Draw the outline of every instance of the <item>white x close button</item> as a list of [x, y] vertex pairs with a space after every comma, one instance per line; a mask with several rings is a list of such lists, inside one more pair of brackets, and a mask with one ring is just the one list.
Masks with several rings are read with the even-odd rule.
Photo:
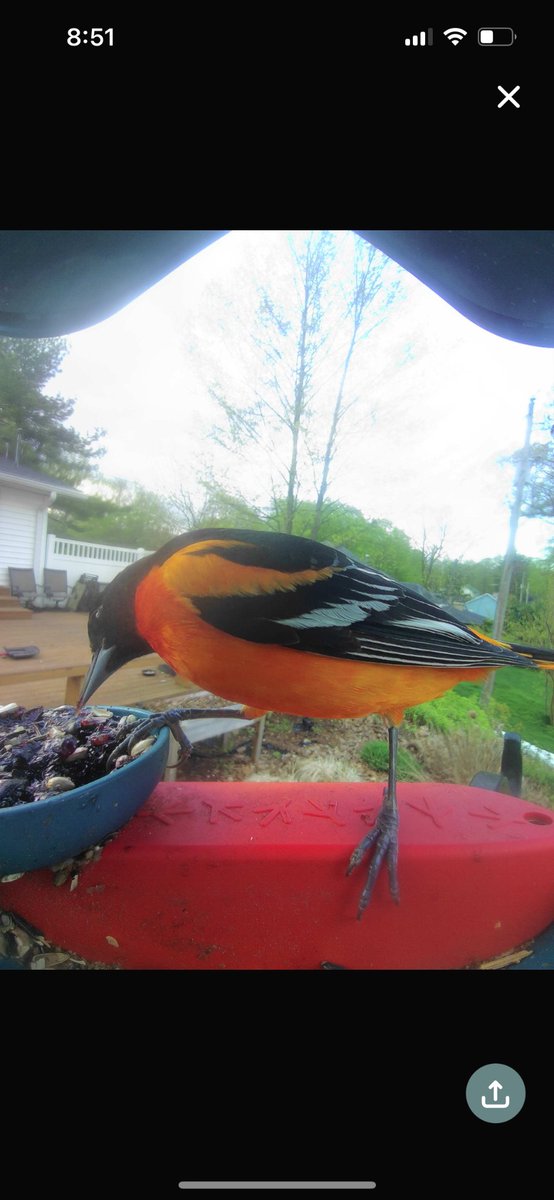
[[511, 92], [506, 91], [501, 85], [497, 85], [499, 91], [503, 93], [504, 97], [497, 106], [499, 109], [509, 101], [517, 108], [520, 108], [520, 104], [512, 97], [520, 90], [520, 84], [513, 88]]

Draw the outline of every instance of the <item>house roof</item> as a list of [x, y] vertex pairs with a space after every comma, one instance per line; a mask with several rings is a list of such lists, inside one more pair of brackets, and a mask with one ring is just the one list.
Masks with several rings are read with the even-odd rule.
[[463, 624], [474, 626], [479, 626], [484, 624], [485, 618], [482, 613], [478, 613], [466, 606], [457, 614], [459, 619], [462, 620]]
[[52, 477], [23, 465], [17, 464], [7, 459], [0, 459], [0, 481], [14, 484], [21, 487], [26, 487], [32, 490], [49, 493], [53, 491], [61, 495], [79, 497], [83, 495], [79, 490]]
[[[0, 275], [3, 281], [0, 302], [0, 335], [33, 338], [62, 335], [86, 328], [109, 317], [228, 231], [216, 230], [0, 230]], [[354, 231], [395, 260], [471, 321], [498, 336], [531, 345], [554, 347], [554, 230], [503, 230], [358, 230]]]
[[[443, 600], [442, 598], [422, 585], [417, 583], [405, 582], [403, 585], [414, 591], [423, 598], [428, 600], [443, 610], [446, 614], [451, 616], [463, 624], [474, 623], [481, 624], [483, 620], [482, 616], [476, 613], [472, 613], [467, 607], [457, 608]], [[476, 619], [472, 623], [472, 618]]]

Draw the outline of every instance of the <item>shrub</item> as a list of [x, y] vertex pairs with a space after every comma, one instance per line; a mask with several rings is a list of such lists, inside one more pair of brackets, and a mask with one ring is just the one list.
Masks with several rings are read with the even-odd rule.
[[435, 730], [445, 733], [461, 728], [469, 729], [477, 727], [484, 731], [491, 733], [498, 717], [497, 707], [485, 710], [479, 706], [478, 697], [460, 695], [456, 692], [450, 691], [435, 700], [423, 703], [406, 711], [406, 721], [415, 725], [426, 725]]
[[532, 803], [543, 804], [554, 809], [554, 770], [549, 764], [534, 756], [523, 752], [523, 798]]
[[363, 777], [347, 761], [328, 752], [320, 752], [305, 758], [291, 758], [287, 763], [285, 772], [276, 777], [266, 772], [254, 772], [246, 778], [249, 782], [363, 782]]
[[[503, 739], [499, 736], [489, 736], [477, 727], [459, 729], [447, 734], [436, 732], [414, 732], [411, 743], [430, 778], [439, 782], [449, 782], [459, 784], [469, 784], [474, 776], [480, 771], [500, 773], [503, 745]], [[554, 768], [536, 757], [523, 752], [523, 775], [522, 798], [530, 802], [554, 808]]]
[[469, 784], [474, 775], [481, 771], [499, 772], [503, 746], [502, 738], [494, 735], [476, 725], [451, 730], [447, 733], [432, 731], [427, 734], [414, 733], [412, 741], [429, 777], [436, 781], [460, 784]]
[[[389, 757], [388, 750], [388, 743], [384, 741], [370, 741], [363, 746], [360, 753], [363, 760], [374, 770], [387, 773]], [[420, 781], [426, 778], [426, 774], [417, 760], [410, 752], [401, 747], [398, 751], [398, 779], [406, 781]]]

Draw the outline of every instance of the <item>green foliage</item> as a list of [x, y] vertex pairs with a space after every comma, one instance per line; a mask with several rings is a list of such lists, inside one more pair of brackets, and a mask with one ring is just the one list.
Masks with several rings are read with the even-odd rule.
[[217, 481], [209, 471], [205, 471], [202, 478], [198, 480], [198, 488], [195, 495], [182, 486], [168, 497], [167, 504], [178, 530], [184, 532], [188, 530], [217, 526], [232, 528], [256, 529], [265, 527], [266, 522], [262, 514], [238, 493], [232, 493], [221, 483]]
[[[322, 506], [322, 517], [318, 539], [348, 551], [363, 562], [375, 567], [397, 579], [414, 582], [419, 578], [420, 566], [420, 553], [413, 548], [407, 535], [386, 520], [367, 520], [361, 511], [351, 506], [328, 500]], [[297, 536], [310, 537], [315, 511], [315, 502], [299, 501], [295, 511], [292, 532]], [[268, 528], [280, 531], [284, 528], [285, 499], [276, 499], [266, 517]]]
[[541, 601], [535, 600], [527, 604], [522, 604], [511, 600], [509, 604], [502, 637], [503, 640], [537, 646], [548, 646], [552, 644], [552, 620]]
[[[426, 725], [439, 732], [448, 733], [460, 728], [476, 727], [484, 731], [493, 732], [493, 718], [491, 712], [479, 707], [479, 689], [475, 688], [476, 695], [467, 696], [459, 693], [458, 688], [434, 700], [413, 707], [406, 711], [406, 720], [415, 725]], [[495, 705], [494, 716], [498, 715]], [[471, 684], [462, 686], [475, 687]]]
[[534, 569], [532, 589], [528, 602], [510, 596], [502, 639], [538, 646], [550, 647], [554, 645], [554, 570], [544, 569], [539, 572]]
[[[488, 705], [486, 711], [500, 711], [502, 728], [508, 732], [516, 732], [525, 740], [542, 749], [554, 752], [554, 729], [550, 723], [549, 711], [550, 679], [545, 672], [508, 667], [496, 671], [494, 695], [491, 701], [492, 709]], [[455, 693], [469, 697], [476, 707], [480, 704], [480, 685], [463, 682], [456, 686]]]
[[[363, 759], [373, 770], [386, 773], [388, 769], [388, 742], [376, 740], [367, 742], [361, 749], [360, 754]], [[397, 759], [398, 771], [398, 779], [406, 781], [418, 781], [426, 778], [426, 774], [417, 760], [411, 753], [399, 746]]]
[[529, 781], [542, 790], [545, 794], [547, 802], [550, 807], [554, 807], [554, 770], [549, 764], [544, 762], [535, 756], [524, 752], [523, 757], [523, 776], [524, 782]]
[[407, 535], [390, 522], [383, 519], [376, 519], [366, 522], [366, 536], [364, 540], [364, 549], [361, 555], [367, 562], [395, 578], [404, 582], [418, 582], [420, 578], [420, 553], [411, 544]]
[[502, 557], [483, 559], [478, 562], [443, 559], [434, 565], [433, 582], [433, 589], [441, 595], [450, 600], [462, 600], [471, 606], [471, 598], [463, 593], [462, 589], [469, 588], [477, 595], [487, 593], [494, 594], [498, 592], [502, 570]]
[[[448, 694], [466, 698], [470, 703], [471, 712], [477, 709], [485, 714], [490, 728], [494, 730], [502, 729], [507, 730], [510, 716], [509, 710], [506, 704], [500, 701], [496, 694], [485, 707], [480, 704], [482, 686], [463, 681], [459, 684]], [[477, 723], [480, 725], [480, 718]]]
[[[322, 505], [322, 518], [318, 539], [334, 546], [346, 549], [361, 560], [401, 580], [414, 581], [419, 577], [419, 555], [404, 532], [383, 519], [367, 521], [360, 509], [329, 500]], [[286, 522], [287, 502], [285, 497], [274, 497], [271, 507], [265, 511], [252, 506], [239, 494], [234, 494], [207, 474], [202, 480], [197, 497], [184, 489], [171, 495], [167, 504], [174, 515], [179, 530], [216, 526], [259, 529], [266, 528], [272, 531], [283, 531]], [[315, 502], [299, 501], [294, 512], [293, 533], [298, 536], [310, 537], [316, 508]]]
[[98, 429], [84, 438], [67, 424], [74, 410], [75, 402], [58, 396], [46, 396], [42, 390], [51, 378], [56, 374], [67, 351], [66, 343], [61, 338], [48, 338], [36, 340], [0, 338], [0, 446], [7, 457], [15, 460], [17, 454], [20, 464], [35, 469], [69, 484], [76, 485], [90, 472], [91, 463], [105, 452], [95, 444], [104, 432]]
[[554, 728], [551, 723], [550, 712], [550, 693], [551, 675], [538, 670], [534, 671], [510, 667], [499, 670], [496, 675], [494, 699], [508, 707], [508, 717], [505, 730], [519, 733], [523, 739], [545, 750], [554, 751]]
[[64, 498], [62, 503], [50, 512], [48, 528], [51, 533], [61, 536], [110, 545], [115, 545], [155, 550], [181, 530], [166, 502], [162, 498], [139, 485], [120, 480], [115, 480], [102, 485], [109, 495], [103, 497], [98, 495], [75, 500]]
[[502, 754], [503, 743], [501, 737], [481, 728], [474, 725], [455, 728], [447, 733], [428, 730], [420, 730], [412, 735], [412, 744], [431, 779], [441, 781], [467, 785], [479, 771], [499, 772]]
[[455, 560], [446, 560], [442, 563], [436, 563], [436, 574], [437, 582], [440, 578], [441, 594], [448, 598], [450, 603], [457, 602], [465, 603], [469, 598], [464, 592], [464, 588], [470, 586], [467, 582], [465, 568], [466, 564], [457, 559]]

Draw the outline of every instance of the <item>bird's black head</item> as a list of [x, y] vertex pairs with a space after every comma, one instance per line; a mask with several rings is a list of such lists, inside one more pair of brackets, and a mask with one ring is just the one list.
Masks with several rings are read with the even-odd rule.
[[153, 556], [149, 555], [128, 566], [105, 588], [99, 606], [90, 615], [88, 625], [89, 640], [93, 658], [77, 705], [82, 707], [105, 680], [126, 663], [142, 655], [151, 653], [151, 647], [138, 633], [135, 622], [135, 592], [140, 581], [147, 573], [151, 566]]
[[152, 652], [152, 648], [139, 634], [136, 627], [135, 610], [135, 595], [137, 587], [153, 567], [162, 563], [174, 553], [193, 542], [211, 537], [223, 538], [236, 536], [237, 531], [218, 529], [206, 529], [193, 531], [173, 538], [156, 551], [138, 560], [122, 570], [103, 592], [100, 605], [91, 613], [88, 624], [89, 641], [93, 656], [78, 703], [78, 708], [86, 703], [100, 685], [122, 666], [136, 658]]

